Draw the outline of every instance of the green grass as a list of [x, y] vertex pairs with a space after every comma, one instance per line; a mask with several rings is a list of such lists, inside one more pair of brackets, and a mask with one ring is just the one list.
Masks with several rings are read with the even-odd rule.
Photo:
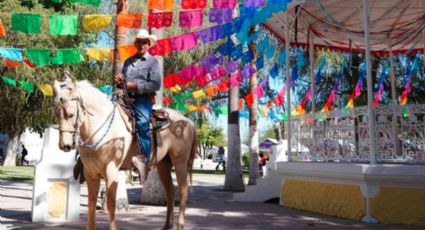
[[0, 180], [15, 181], [21, 181], [32, 180], [34, 175], [34, 167], [32, 166], [17, 166], [15, 167], [0, 167]]

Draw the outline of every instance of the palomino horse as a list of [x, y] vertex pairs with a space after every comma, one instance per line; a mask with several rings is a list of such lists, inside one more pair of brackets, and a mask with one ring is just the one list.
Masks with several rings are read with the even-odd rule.
[[[108, 100], [107, 96], [94, 87], [87, 81], [72, 82], [69, 78], [62, 82], [55, 81], [54, 85], [55, 97], [55, 115], [58, 119], [60, 132], [59, 147], [65, 151], [69, 151], [77, 145], [83, 165], [88, 188], [88, 216], [87, 229], [95, 229], [95, 208], [101, 175], [106, 179], [107, 206], [110, 220], [110, 229], [116, 229], [115, 216], [117, 183], [119, 169], [131, 169], [135, 159], [140, 156], [137, 142], [131, 133], [127, 115], [122, 111], [120, 107]], [[166, 193], [167, 201], [167, 214], [164, 229], [173, 228], [174, 188], [171, 175], [171, 170], [174, 165], [180, 196], [180, 207], [178, 221], [178, 229], [184, 229], [184, 217], [188, 192], [188, 176], [191, 180], [192, 166], [197, 150], [197, 144], [196, 129], [191, 121], [175, 111], [167, 109], [171, 121], [169, 126], [157, 133], [158, 141], [157, 155], [150, 161], [156, 164], [157, 171]], [[146, 173], [140, 177], [146, 179]]]

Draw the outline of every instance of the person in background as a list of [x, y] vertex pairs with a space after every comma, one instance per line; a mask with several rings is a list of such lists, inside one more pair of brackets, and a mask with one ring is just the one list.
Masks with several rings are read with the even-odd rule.
[[216, 167], [216, 170], [219, 170], [220, 163], [222, 165], [223, 169], [224, 172], [225, 170], [225, 161], [224, 156], [225, 158], [225, 150], [223, 146], [220, 146], [218, 150], [218, 163]]
[[28, 162], [25, 158], [28, 154], [28, 152], [24, 145], [22, 145], [21, 160], [21, 165], [25, 165], [23, 164], [25, 161], [28, 166], [29, 164], [29, 160]]

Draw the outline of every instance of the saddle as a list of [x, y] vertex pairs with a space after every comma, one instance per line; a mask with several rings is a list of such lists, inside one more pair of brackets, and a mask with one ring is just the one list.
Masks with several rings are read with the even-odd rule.
[[[153, 109], [152, 114], [150, 118], [150, 127], [152, 131], [153, 145], [153, 149], [155, 153], [157, 146], [157, 134], [156, 136], [157, 131], [164, 129], [170, 124], [170, 121], [168, 112], [163, 109]], [[117, 102], [125, 113], [127, 114], [131, 126], [129, 131], [134, 135], [136, 135], [136, 119], [135, 119], [133, 107], [134, 99], [133, 99], [129, 97], [119, 96], [121, 97], [117, 97]]]

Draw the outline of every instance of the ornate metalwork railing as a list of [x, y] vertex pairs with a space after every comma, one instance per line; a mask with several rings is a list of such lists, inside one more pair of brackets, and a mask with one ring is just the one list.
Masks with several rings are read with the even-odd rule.
[[[376, 128], [372, 133], [369, 129], [367, 107], [357, 107], [352, 110], [334, 110], [328, 113], [317, 112], [317, 113], [291, 117], [291, 161], [347, 162], [370, 162], [370, 149], [375, 146], [376, 160], [379, 162], [408, 163], [416, 163], [425, 164], [425, 105], [410, 105], [402, 107], [401, 106], [381, 105], [376, 108], [375, 113]], [[376, 135], [376, 145], [371, 147], [370, 140], [370, 135]]]

